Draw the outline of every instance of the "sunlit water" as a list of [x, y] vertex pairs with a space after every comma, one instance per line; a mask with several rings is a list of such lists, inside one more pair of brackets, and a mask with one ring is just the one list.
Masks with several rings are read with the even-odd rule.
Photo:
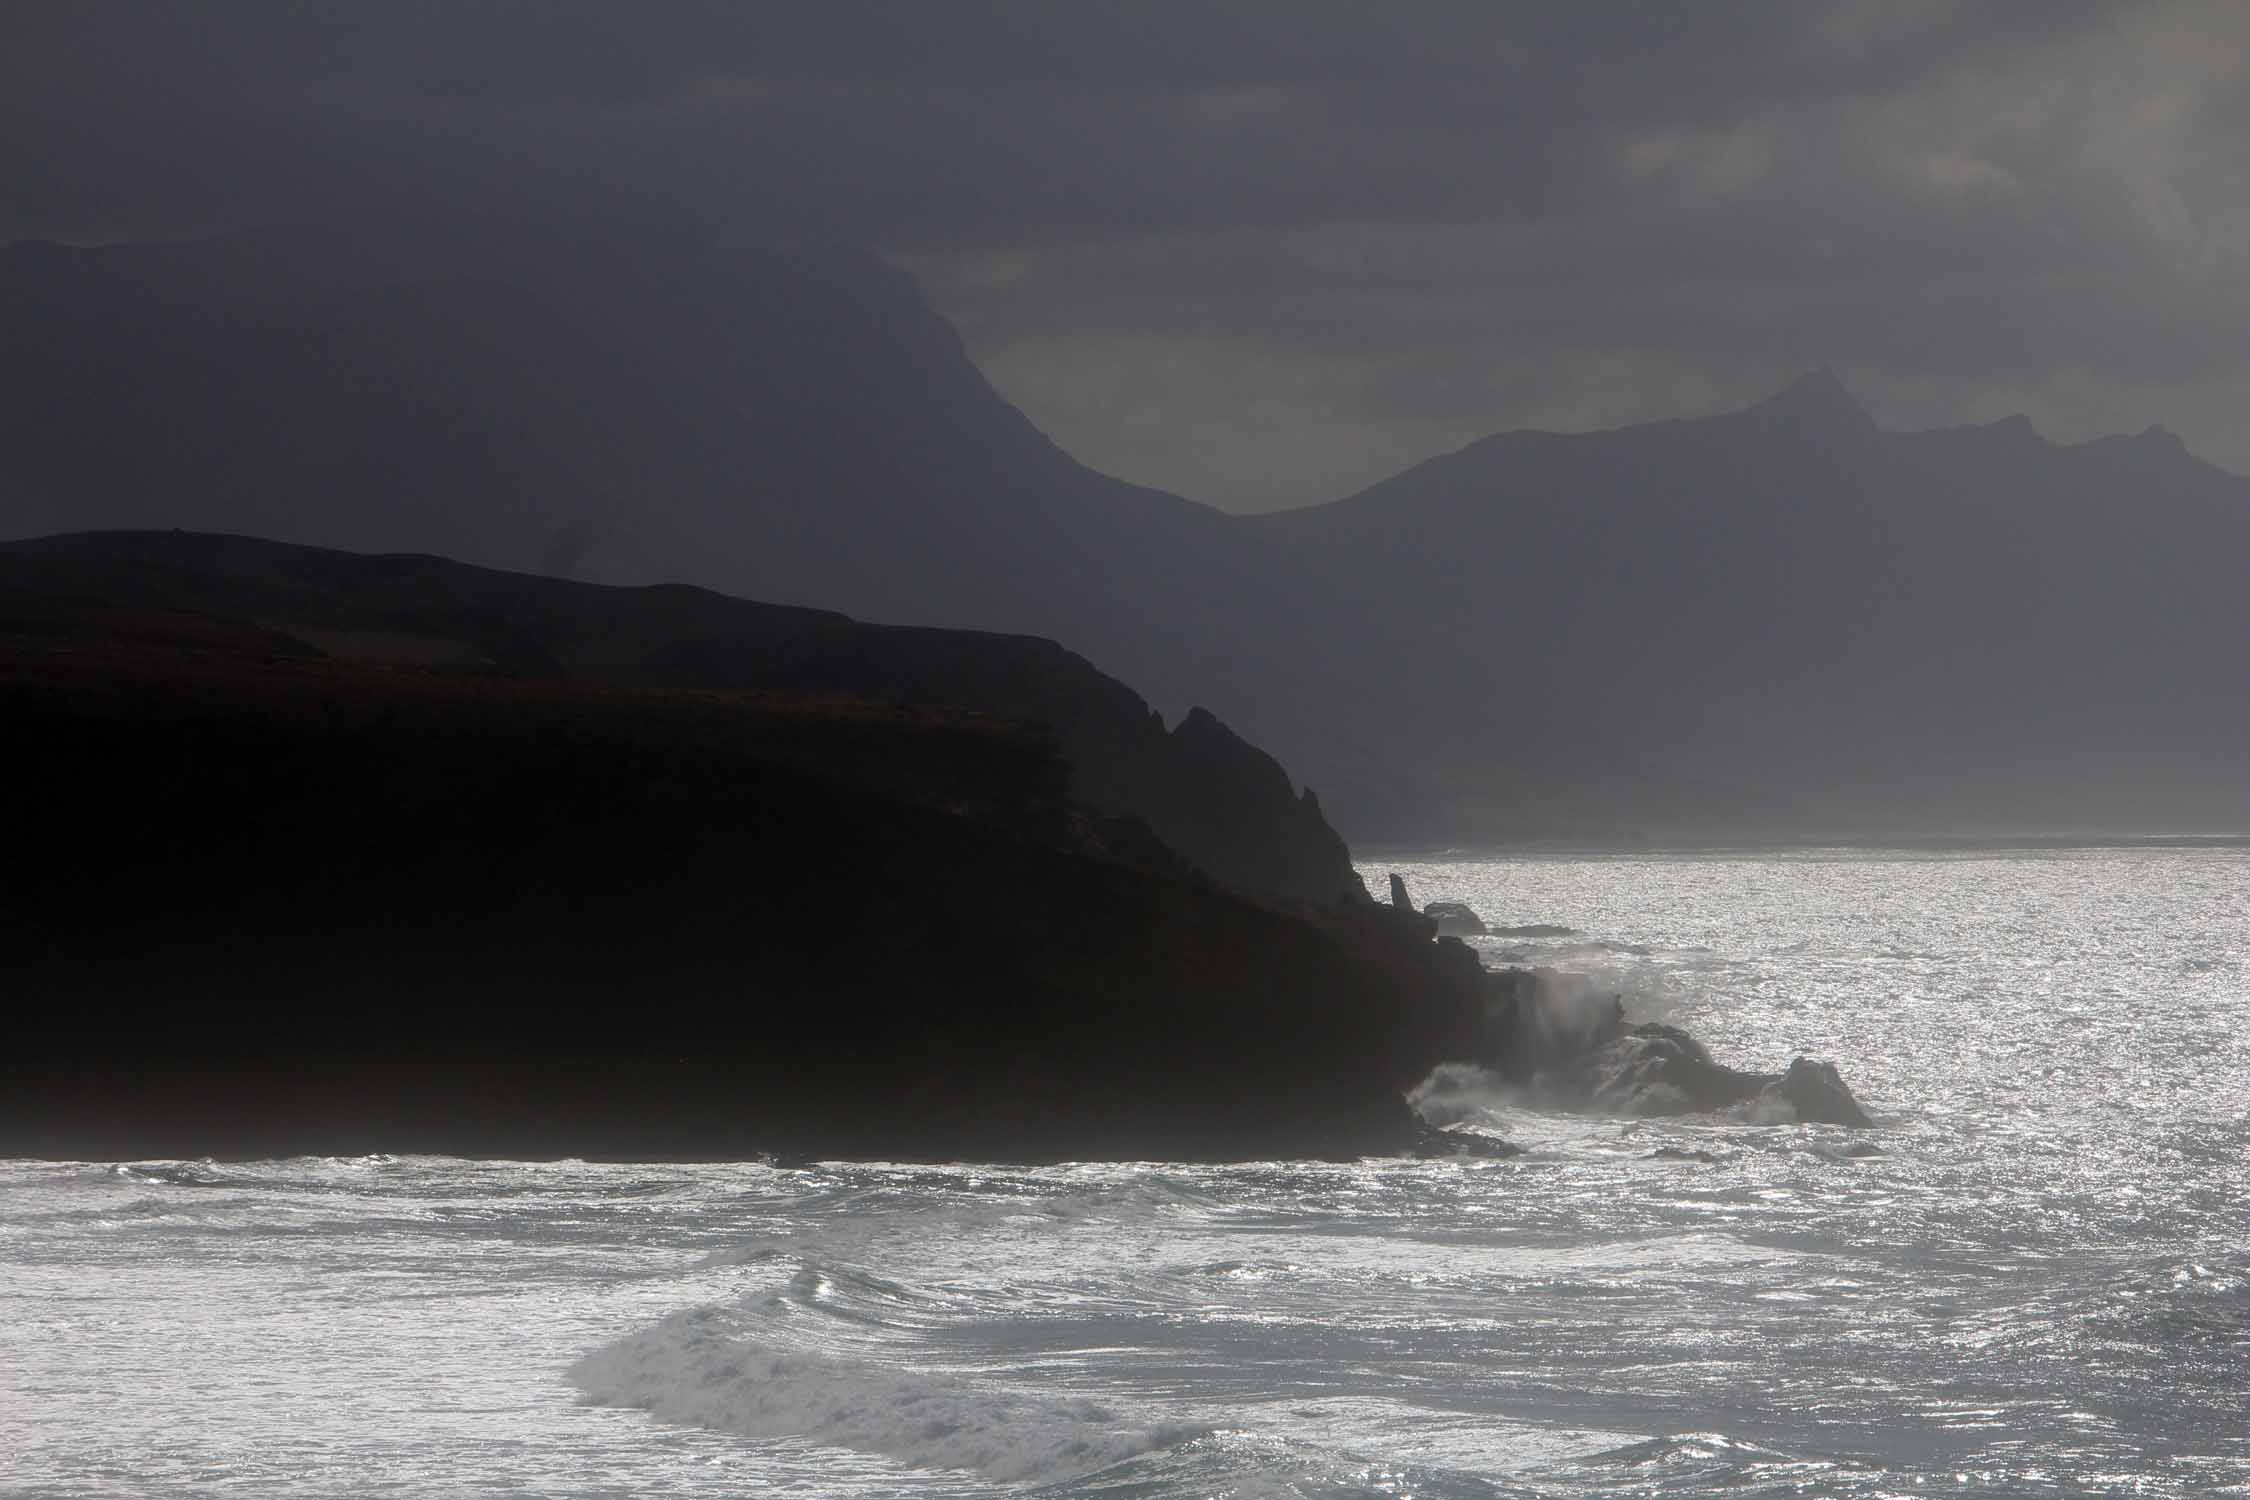
[[[404, 1157], [243, 1164], [0, 1164], [0, 1489], [10, 1494], [455, 1495], [1821, 1495], [2250, 1493], [2250, 853], [2214, 848], [1937, 857], [1846, 852], [1400, 863], [1418, 897], [1466, 900], [1496, 923], [1574, 930], [1480, 940], [1488, 955], [1601, 973], [1638, 1011], [1687, 1025], [1724, 1061], [1776, 1069], [1798, 1050], [1834, 1058], [1878, 1120], [1881, 1155], [1850, 1156], [1831, 1127], [1581, 1119], [1502, 1110], [1489, 1124], [1533, 1149], [1521, 1160], [1341, 1166], [962, 1168], [528, 1165]], [[1713, 1163], [1653, 1156], [1664, 1145], [1710, 1153]]]

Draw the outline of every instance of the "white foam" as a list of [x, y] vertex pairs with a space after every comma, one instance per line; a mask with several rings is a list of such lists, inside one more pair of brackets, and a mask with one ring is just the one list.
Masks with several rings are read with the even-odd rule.
[[1003, 1482], [1040, 1482], [1073, 1477], [1198, 1437], [1210, 1429], [1183, 1425], [1134, 1425], [1096, 1402], [1035, 1397], [945, 1376], [898, 1370], [822, 1354], [764, 1346], [742, 1335], [723, 1310], [710, 1308], [682, 1312], [578, 1360], [568, 1377], [593, 1403], [641, 1408], [663, 1419], [761, 1439], [798, 1438], [885, 1457], [912, 1467], [966, 1470]]
[[1514, 1095], [1500, 1075], [1469, 1062], [1450, 1062], [1437, 1065], [1430, 1074], [1407, 1095], [1408, 1104], [1429, 1123], [1441, 1128], [1472, 1122], [1491, 1122], [1498, 1112], [1513, 1102]]

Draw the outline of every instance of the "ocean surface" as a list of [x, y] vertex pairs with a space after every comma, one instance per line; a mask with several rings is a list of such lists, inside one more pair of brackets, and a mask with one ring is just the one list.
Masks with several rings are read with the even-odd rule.
[[0, 1163], [0, 1492], [10, 1495], [551, 1496], [1821, 1496], [2250, 1494], [2250, 850], [2181, 848], [1885, 853], [1862, 850], [1405, 859], [1362, 866], [1522, 931], [1479, 940], [1489, 959], [1566, 970], [1700, 1036], [1723, 1062], [1776, 1070], [1801, 1051], [1834, 1060], [1881, 1127], [1870, 1133], [1721, 1116], [1657, 1122], [1534, 1113], [1495, 1097], [1473, 1123], [1529, 1147], [1521, 1159], [1339, 1165], [981, 1167], [535, 1164], [385, 1156], [268, 1162]]

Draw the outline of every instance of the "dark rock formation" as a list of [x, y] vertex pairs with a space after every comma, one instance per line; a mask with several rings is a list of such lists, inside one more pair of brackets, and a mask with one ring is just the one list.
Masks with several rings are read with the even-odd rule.
[[1524, 1148], [1499, 1138], [1464, 1130], [1428, 1125], [1422, 1130], [1409, 1154], [1420, 1159], [1474, 1158], [1479, 1159], [1507, 1159], [1524, 1155]]
[[1640, 1116], [1711, 1112], [1749, 1105], [1753, 1117], [1868, 1128], [1871, 1124], [1832, 1066], [1801, 1057], [1782, 1075], [1749, 1073], [1716, 1063], [1699, 1041], [1678, 1028], [1658, 1023], [1644, 1023], [1620, 1030], [1595, 1047], [1560, 1077], [1566, 1090], [1582, 1093], [1587, 1105], [1602, 1112]]
[[1654, 1115], [1721, 1110], [1758, 1097], [1771, 1079], [1720, 1066], [1696, 1039], [1674, 1026], [1643, 1022], [1602, 1043], [1585, 1059], [1584, 1074], [1594, 1107], [1618, 1114]]
[[1465, 903], [1453, 902], [1431, 902], [1424, 907], [1424, 914], [1437, 922], [1439, 935], [1459, 938], [1485, 935], [1489, 929], [1475, 911]]
[[1494, 1084], [1546, 1107], [1636, 1116], [1658, 1116], [1740, 1109], [1757, 1118], [1869, 1128], [1872, 1124], [1832, 1064], [1798, 1057], [1783, 1074], [1748, 1073], [1716, 1062], [1698, 1040], [1680, 1028], [1657, 1022], [1629, 1023], [1621, 997], [1591, 989], [1575, 977], [1547, 971], [1517, 969], [1489, 974], [1485, 1033], [1477, 1060], [1493, 1072]]
[[[425, 602], [389, 616], [391, 642], [462, 639], [428, 632], [452, 607], [534, 658], [562, 638], [452, 596], [464, 577], [432, 560], [282, 553], [267, 596], [288, 631], [177, 610], [161, 596], [132, 609], [68, 599], [0, 606], [1, 942], [14, 1009], [0, 1100], [0, 1154], [179, 1157], [415, 1150], [481, 1155], [1233, 1158], [1411, 1152], [1424, 1137], [1400, 1092], [1441, 1056], [1475, 1045], [1479, 990], [1474, 956], [1392, 924], [1365, 898], [1331, 907], [1318, 926], [1203, 879], [1137, 821], [1104, 818], [1078, 801], [1054, 733], [993, 715], [821, 694], [683, 689], [419, 659], [343, 660], [306, 649], [303, 565], [360, 579], [389, 570]], [[346, 609], [327, 625], [352, 640], [385, 620]], [[1025, 643], [998, 638], [988, 667], [1024, 660]], [[653, 605], [700, 611], [709, 596], [658, 594]], [[746, 630], [803, 623], [748, 607]]]
[[1199, 706], [1188, 713], [1160, 748], [1146, 749], [1116, 798], [1118, 806], [1146, 819], [1164, 841], [1195, 864], [1246, 892], [1322, 907], [1340, 900], [1368, 900], [1343, 840], [1327, 825], [1312, 789], [1297, 793], [1279, 762], [1231, 730]]
[[1785, 1103], [1798, 1120], [1840, 1124], [1858, 1128], [1871, 1128], [1872, 1124], [1832, 1063], [1804, 1057], [1794, 1059], [1780, 1079], [1768, 1083], [1761, 1096]]

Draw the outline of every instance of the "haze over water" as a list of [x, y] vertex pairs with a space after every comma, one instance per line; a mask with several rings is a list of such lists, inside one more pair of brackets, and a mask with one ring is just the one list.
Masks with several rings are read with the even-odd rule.
[[1882, 1128], [1872, 1134], [1709, 1117], [1649, 1122], [1536, 1114], [1500, 1101], [1476, 1123], [1532, 1149], [1516, 1161], [1209, 1167], [602, 1166], [406, 1159], [0, 1165], [0, 1481], [7, 1494], [530, 1494], [1559, 1495], [2207, 1494], [2250, 1491], [2250, 1039], [2250, 851], [2230, 847], [1911, 854], [1856, 851], [1403, 861], [1362, 866], [1376, 889], [1395, 867], [1421, 899], [1465, 899], [1496, 925], [1546, 930], [1477, 940], [1489, 961], [1551, 964], [1616, 988], [1635, 1015], [1680, 1023], [1732, 1065], [1777, 1069], [1799, 1050], [1834, 1059]]

